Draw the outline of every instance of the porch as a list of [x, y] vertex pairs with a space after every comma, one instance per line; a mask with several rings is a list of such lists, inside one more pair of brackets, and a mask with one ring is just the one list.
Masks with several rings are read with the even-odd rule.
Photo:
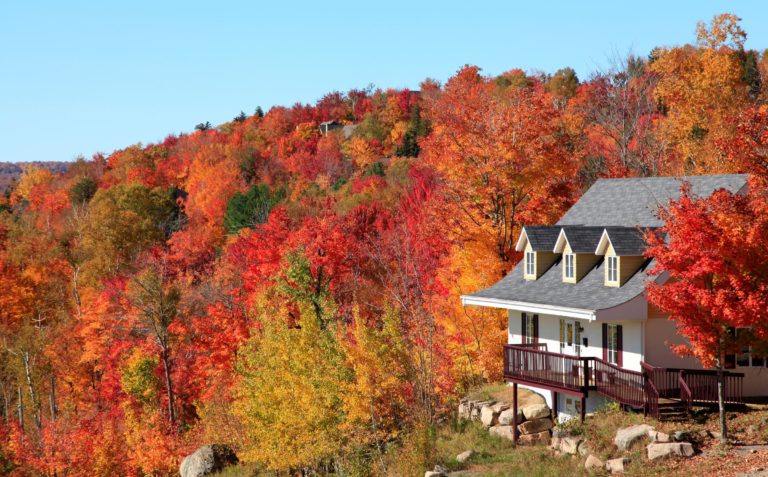
[[[541, 388], [578, 397], [581, 401], [580, 411], [582, 421], [586, 413], [585, 400], [590, 390], [594, 390], [628, 408], [637, 409], [660, 419], [675, 412], [690, 413], [694, 406], [717, 406], [717, 393], [718, 371], [656, 367], [641, 362], [642, 371], [636, 371], [617, 366], [597, 357], [581, 357], [547, 351], [546, 344], [513, 344], [504, 346], [504, 378], [516, 386], [520, 384]], [[740, 405], [744, 404], [743, 391], [744, 374], [724, 371], [723, 376], [724, 381], [725, 401], [728, 405]]]

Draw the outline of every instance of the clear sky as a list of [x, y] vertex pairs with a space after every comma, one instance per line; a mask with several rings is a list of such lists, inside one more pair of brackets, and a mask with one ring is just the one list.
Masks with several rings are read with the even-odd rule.
[[191, 131], [196, 123], [208, 121], [215, 125], [229, 120], [242, 110], [251, 115], [256, 106], [313, 102], [329, 91], [374, 86], [416, 88], [427, 76], [443, 82], [464, 64], [477, 64], [489, 75], [515, 68], [552, 72], [569, 65], [582, 77], [607, 64], [607, 57], [630, 51], [644, 56], [655, 46], [693, 42], [695, 23], [727, 10], [741, 16], [749, 37], [746, 47], [762, 50], [768, 47], [768, 3], [763, 1], [530, 1], [398, 1], [262, 1], [178, 2], [167, 0], [100, 1], [62, 1], [8, 0], [0, 3], [0, 161], [70, 160], [81, 154], [87, 157], [98, 151], [107, 152], [138, 142], [156, 142], [171, 133]]

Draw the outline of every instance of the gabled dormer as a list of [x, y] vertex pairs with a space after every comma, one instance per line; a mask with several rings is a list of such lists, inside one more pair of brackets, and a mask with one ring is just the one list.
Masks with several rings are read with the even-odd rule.
[[557, 255], [552, 251], [559, 232], [560, 228], [556, 226], [525, 226], [522, 230], [516, 245], [516, 251], [524, 252], [523, 261], [523, 277], [527, 280], [535, 280], [542, 276], [556, 261]]
[[644, 266], [647, 260], [644, 253], [647, 246], [644, 237], [645, 232], [650, 229], [643, 229], [631, 227], [606, 227], [595, 250], [595, 255], [601, 255], [605, 257], [604, 285], [610, 287], [620, 287]]
[[603, 231], [603, 227], [571, 226], [565, 226], [561, 228], [553, 250], [554, 254], [562, 254], [562, 280], [566, 283], [576, 283], [584, 277], [597, 263], [601, 257], [595, 255], [594, 251]]

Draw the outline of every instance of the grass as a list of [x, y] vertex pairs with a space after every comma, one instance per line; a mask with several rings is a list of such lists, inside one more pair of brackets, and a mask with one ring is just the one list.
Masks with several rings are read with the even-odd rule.
[[[571, 421], [564, 426], [587, 439], [590, 452], [604, 461], [611, 458], [628, 457], [630, 462], [624, 475], [646, 477], [659, 475], [686, 477], [702, 475], [734, 476], [766, 465], [768, 461], [768, 450], [751, 453], [738, 450], [741, 444], [768, 444], [768, 406], [751, 406], [746, 412], [728, 413], [728, 423], [736, 445], [720, 446], [716, 439], [698, 439], [699, 430], [718, 431], [717, 413], [706, 416], [698, 422], [659, 422], [635, 413], [622, 412], [615, 407], [608, 407], [595, 413], [583, 424], [578, 421]], [[399, 445], [392, 447], [385, 457], [388, 475], [408, 477], [423, 476], [425, 470], [436, 464], [442, 465], [464, 477], [487, 477], [519, 475], [526, 477], [564, 476], [571, 477], [606, 476], [606, 471], [600, 470], [590, 473], [584, 469], [585, 456], [558, 456], [546, 446], [514, 446], [510, 441], [493, 436], [477, 422], [458, 420], [414, 436]], [[618, 451], [613, 443], [617, 429], [646, 422], [657, 430], [671, 435], [676, 431], [687, 432], [694, 437], [693, 442], [699, 453], [691, 459], [649, 462], [645, 459], [647, 439], [641, 439], [625, 452]], [[217, 473], [218, 477], [249, 477], [275, 475], [260, 471], [256, 465], [242, 464]], [[505, 400], [509, 387], [502, 385], [488, 385], [470, 394], [471, 399], [486, 399]], [[456, 455], [470, 449], [475, 452], [468, 462], [461, 464], [456, 461]], [[537, 401], [536, 397], [521, 389], [520, 400]], [[422, 458], [425, 454], [429, 456], [426, 464]]]
[[[494, 383], [485, 385], [475, 389], [468, 394], [467, 398], [471, 400], [484, 401], [489, 400], [502, 401], [511, 403], [513, 399], [513, 390], [511, 386], [503, 383]], [[531, 404], [537, 404], [544, 403], [544, 399], [539, 395], [524, 388], [519, 388], [518, 393], [518, 404], [521, 408]]]
[[[768, 461], [768, 450], [755, 453], [738, 453], [738, 446], [722, 446], [714, 439], [703, 439], [697, 436], [701, 430], [717, 431], [717, 413], [707, 416], [699, 422], [662, 422], [609, 407], [597, 412], [583, 424], [578, 421], [572, 421], [564, 426], [587, 439], [590, 452], [604, 461], [625, 456], [631, 460], [624, 475], [646, 477], [659, 475], [687, 477], [698, 475], [731, 476], [765, 465]], [[463, 471], [460, 475], [467, 477], [522, 475], [526, 477], [551, 476], [564, 476], [571, 477], [608, 475], [604, 470], [589, 472], [584, 469], [585, 456], [556, 456], [547, 446], [515, 447], [509, 441], [492, 436], [477, 422], [457, 421], [438, 431], [436, 446], [437, 462], [453, 470]], [[641, 423], [649, 424], [657, 430], [671, 435], [676, 431], [684, 431], [692, 436], [692, 441], [699, 452], [693, 459], [646, 461], [647, 439], [641, 439], [625, 452], [618, 451], [613, 443], [617, 429]], [[768, 407], [760, 408], [753, 407], [746, 412], [729, 413], [729, 425], [735, 441], [739, 444], [768, 444]], [[476, 452], [466, 464], [459, 464], [455, 459], [458, 454], [469, 449]]]
[[[497, 476], [524, 475], [528, 477], [545, 477], [561, 475], [579, 475], [572, 472], [574, 467], [569, 457], [555, 457], [548, 448], [543, 446], [527, 447], [515, 447], [510, 441], [490, 435], [487, 430], [475, 422], [456, 422], [452, 427], [440, 430], [436, 444], [436, 451], [439, 459], [451, 470], [466, 470], [466, 476]], [[458, 454], [471, 448], [475, 453], [466, 464], [460, 464], [455, 460]]]

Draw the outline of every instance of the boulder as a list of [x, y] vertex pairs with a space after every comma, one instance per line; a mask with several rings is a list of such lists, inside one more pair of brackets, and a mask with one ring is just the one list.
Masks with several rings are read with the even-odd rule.
[[615, 445], [621, 450], [626, 450], [637, 440], [647, 435], [649, 431], [654, 430], [651, 426], [644, 424], [632, 426], [625, 428], [619, 429], [616, 434], [614, 441]]
[[489, 406], [495, 404], [495, 401], [489, 400], [491, 401], [470, 401], [471, 409], [470, 414], [470, 418], [475, 420], [479, 420], [481, 415], [481, 409], [485, 406]]
[[691, 440], [690, 437], [689, 433], [682, 431], [677, 431], [672, 435], [672, 439], [676, 442], [687, 442]]
[[179, 470], [181, 477], [202, 477], [211, 475], [222, 470], [227, 467], [238, 463], [238, 459], [235, 453], [230, 447], [220, 444], [211, 444], [200, 447], [193, 453], [187, 456], [182, 460]]
[[605, 467], [608, 472], [613, 474], [616, 473], [623, 473], [625, 470], [625, 466], [629, 463], [629, 459], [624, 457], [620, 457], [622, 458], [611, 459], [606, 462]]
[[578, 448], [578, 453], [583, 456], [584, 456], [588, 455], [590, 450], [588, 446], [586, 441], [583, 441], [579, 443]]
[[472, 450], [468, 450], [461, 453], [456, 456], [456, 461], [459, 463], [464, 463], [468, 460], [474, 455], [474, 451]]
[[546, 430], [541, 432], [529, 434], [524, 434], [519, 436], [518, 443], [522, 445], [535, 444], [542, 444], [546, 445], [550, 444], [550, 431]]
[[665, 433], [653, 430], [648, 431], [648, 435], [652, 443], [653, 442], [662, 443], [667, 443], [672, 441], [669, 435]]
[[517, 426], [521, 434], [534, 434], [539, 433], [543, 431], [548, 431], [554, 427], [553, 421], [549, 418], [543, 418], [534, 420], [526, 421]]
[[673, 443], [652, 443], [647, 446], [647, 453], [648, 459], [652, 461], [663, 458], [672, 457], [690, 457], [694, 455], [694, 450], [692, 445], [687, 442], [675, 442]]
[[498, 417], [501, 411], [496, 411], [494, 406], [485, 405], [481, 410], [480, 415], [480, 421], [484, 427], [488, 428], [498, 423]]
[[[513, 409], [506, 409], [499, 414], [498, 419], [498, 423], [501, 425], [513, 425], [513, 419], [515, 414]], [[518, 409], [517, 414], [517, 424], [521, 424], [525, 420], [522, 409]]]
[[471, 416], [471, 405], [469, 401], [465, 399], [462, 399], [459, 404], [458, 409], [458, 417], [461, 419], [465, 419], [469, 420]]
[[604, 462], [595, 456], [590, 454], [587, 458], [584, 465], [586, 470], [591, 470], [600, 469], [604, 468], [605, 464]]
[[493, 404], [491, 407], [494, 411], [500, 413], [510, 408], [510, 404], [503, 402], [498, 402], [500, 403]]
[[489, 429], [489, 433], [496, 436], [510, 440], [514, 440], [513, 430], [513, 426], [509, 425], [497, 425], [493, 426]]
[[560, 439], [560, 445], [559, 447], [560, 451], [566, 454], [573, 455], [577, 454], [579, 445], [582, 441], [582, 438], [577, 436], [567, 436]]
[[440, 465], [435, 465], [434, 469], [431, 471], [426, 471], [425, 473], [425, 477], [444, 477], [448, 474], [449, 470], [446, 468]]
[[522, 409], [524, 416], [526, 420], [533, 420], [537, 419], [546, 418], [550, 416], [550, 411], [549, 407], [545, 404], [535, 404], [527, 406]]

